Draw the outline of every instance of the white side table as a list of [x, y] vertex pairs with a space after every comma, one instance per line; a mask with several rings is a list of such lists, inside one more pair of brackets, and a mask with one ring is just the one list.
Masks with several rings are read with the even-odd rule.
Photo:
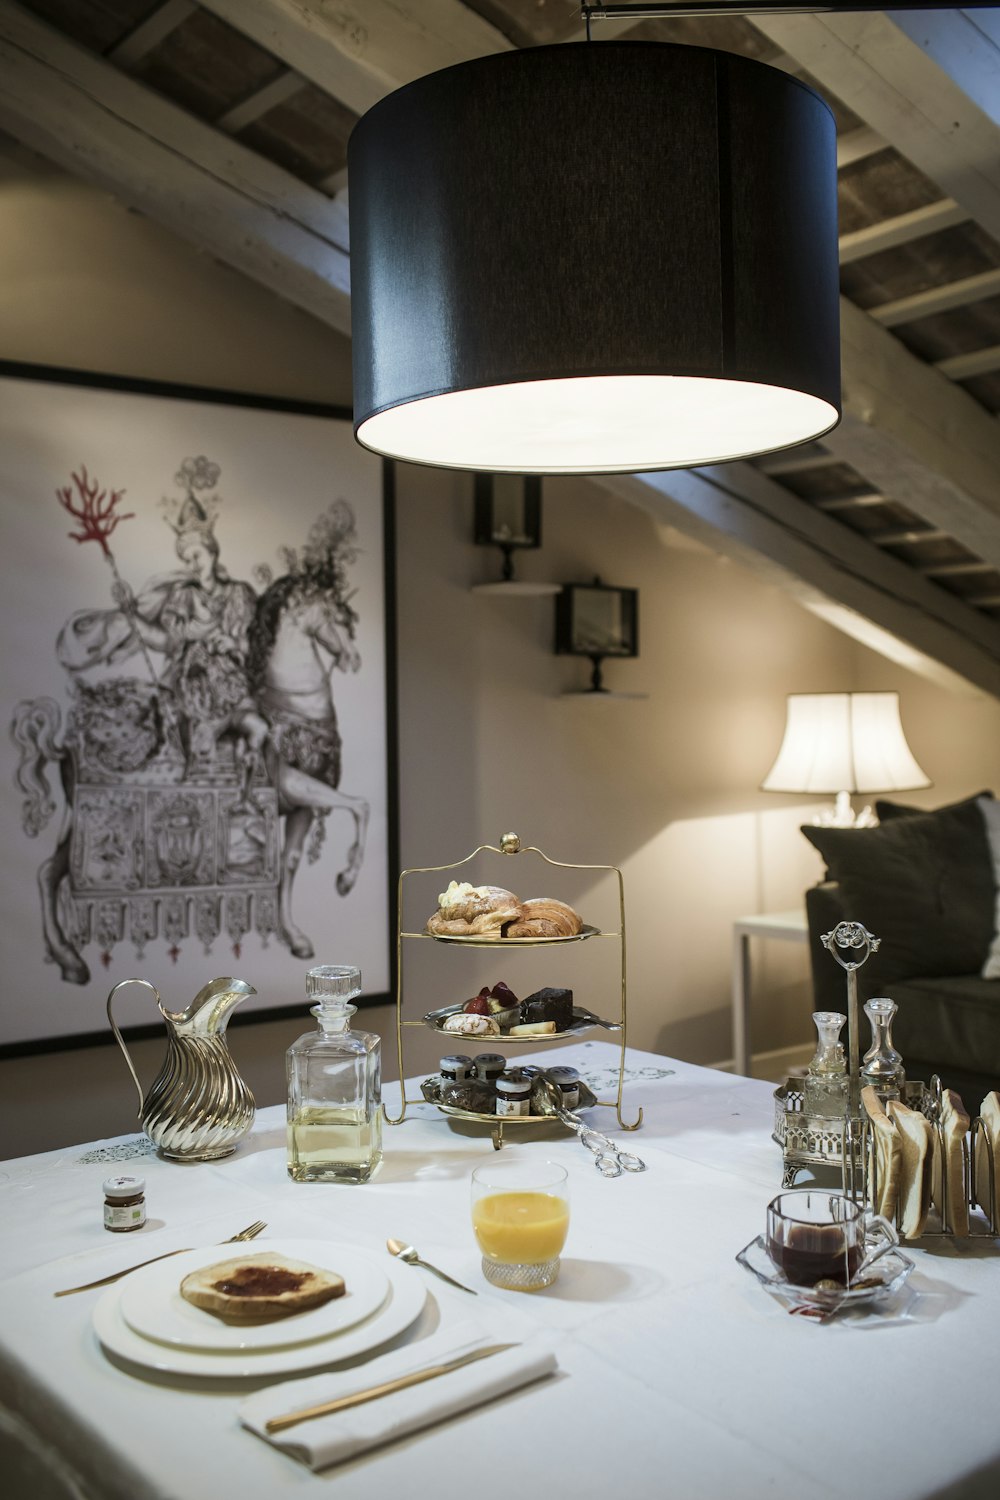
[[739, 917], [733, 922], [732, 979], [732, 1025], [735, 1073], [749, 1076], [751, 1063], [750, 1027], [751, 981], [751, 937], [772, 938], [804, 944], [808, 941], [807, 917], [803, 908], [788, 911]]

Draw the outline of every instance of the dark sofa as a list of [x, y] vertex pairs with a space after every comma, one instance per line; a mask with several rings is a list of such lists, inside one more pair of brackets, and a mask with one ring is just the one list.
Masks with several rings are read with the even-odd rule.
[[[861, 921], [882, 943], [858, 974], [859, 1000], [886, 994], [899, 1005], [892, 1033], [909, 1077], [926, 1079], [938, 1072], [945, 1087], [955, 1088], [973, 1113], [989, 1090], [1000, 1088], [1000, 979], [982, 979], [981, 970], [994, 940], [997, 899], [993, 854], [977, 798], [930, 812], [878, 801], [879, 827], [861, 830], [811, 827], [802, 830], [827, 863], [827, 880], [806, 892], [815, 1009], [846, 1011], [846, 975], [819, 939], [843, 920]], [[870, 1042], [870, 1025], [862, 1014], [860, 1041], [862, 1056]]]

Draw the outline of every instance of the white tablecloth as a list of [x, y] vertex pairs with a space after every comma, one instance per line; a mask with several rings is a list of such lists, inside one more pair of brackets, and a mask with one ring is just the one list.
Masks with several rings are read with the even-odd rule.
[[[996, 1353], [1000, 1331], [1000, 1260], [994, 1241], [918, 1248], [903, 1316], [817, 1323], [790, 1316], [735, 1263], [734, 1254], [763, 1228], [765, 1206], [780, 1184], [780, 1154], [771, 1141], [772, 1086], [629, 1050], [625, 1116], [644, 1106], [644, 1127], [631, 1136], [618, 1133], [611, 1110], [595, 1111], [595, 1123], [647, 1160], [648, 1172], [604, 1181], [580, 1143], [558, 1127], [533, 1129], [516, 1148], [542, 1152], [569, 1168], [573, 1216], [560, 1279], [548, 1292], [530, 1298], [493, 1290], [483, 1281], [469, 1223], [469, 1173], [493, 1151], [487, 1135], [420, 1104], [386, 1134], [384, 1165], [374, 1182], [358, 1187], [292, 1184], [285, 1171], [283, 1107], [260, 1110], [252, 1136], [225, 1162], [190, 1166], [110, 1154], [143, 1147], [140, 1136], [0, 1163], [0, 1261], [8, 1278], [0, 1294], [0, 1437], [12, 1455], [10, 1500], [73, 1496], [142, 1500], [265, 1500], [339, 1484], [351, 1500], [492, 1500], [550, 1485], [578, 1500], [672, 1496], [692, 1500], [814, 1500], [876, 1494], [880, 1500], [995, 1500], [1000, 1484]], [[174, 1247], [213, 1243], [258, 1216], [268, 1221], [267, 1237], [328, 1237], [384, 1256], [386, 1236], [401, 1237], [480, 1292], [477, 1302], [429, 1277], [429, 1304], [410, 1339], [470, 1312], [505, 1341], [542, 1327], [555, 1335], [560, 1371], [554, 1379], [317, 1476], [241, 1428], [236, 1411], [249, 1386], [144, 1374], [108, 1359], [90, 1326], [95, 1292], [54, 1301], [50, 1293]], [[146, 1175], [149, 1222], [141, 1232], [113, 1237], [103, 1230], [101, 1181], [116, 1169]], [[606, 1081], [619, 1052], [601, 1041], [558, 1050], [558, 1058]]]

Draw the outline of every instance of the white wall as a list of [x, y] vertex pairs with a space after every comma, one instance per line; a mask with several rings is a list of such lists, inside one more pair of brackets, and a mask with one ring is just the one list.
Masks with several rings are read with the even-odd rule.
[[[706, 1063], [730, 1056], [730, 927], [738, 914], [792, 907], [822, 870], [797, 827], [813, 809], [757, 790], [781, 739], [787, 691], [897, 687], [912, 748], [935, 782], [927, 806], [1000, 783], [1000, 703], [950, 696], [871, 654], [741, 569], [655, 524], [648, 515], [583, 480], [545, 482], [544, 547], [521, 563], [521, 576], [566, 581], [601, 577], [640, 588], [640, 659], [607, 666], [608, 685], [648, 696], [601, 702], [561, 694], [586, 681], [587, 663], [554, 657], [552, 600], [476, 597], [468, 586], [498, 573], [498, 559], [471, 544], [471, 480], [448, 472], [404, 467], [399, 474], [398, 515], [401, 853], [405, 865], [443, 864], [512, 828], [559, 859], [622, 865], [628, 905], [630, 1041]], [[340, 403], [350, 397], [348, 342], [101, 195], [56, 174], [28, 172], [21, 159], [0, 172], [0, 355], [7, 358]], [[126, 1131], [134, 1122], [135, 1092], [116, 1051], [90, 1051], [0, 1063], [3, 1155]], [[415, 1016], [502, 977], [517, 987], [566, 982], [613, 1015], [617, 1005], [615, 951], [611, 943], [581, 945], [574, 953], [497, 961], [422, 943], [406, 948], [407, 1015]], [[811, 1033], [804, 950], [768, 942], [755, 957], [755, 1047], [762, 1050], [803, 1042]], [[263, 1104], [283, 1095], [283, 1050], [308, 1020], [304, 1009], [286, 1021], [233, 1030], [233, 1049]], [[549, 893], [578, 901], [586, 917], [610, 926], [615, 906], [600, 883], [539, 877], [525, 857], [480, 868], [525, 896]], [[430, 1031], [406, 1031], [409, 1070], [430, 1066], [439, 1049]], [[366, 1025], [383, 1032], [394, 1069], [393, 1015], [387, 1010], [365, 1012]], [[408, 920], [420, 922], [433, 906], [439, 877], [427, 877]], [[163, 1044], [140, 1048], [140, 1070], [150, 1077]]]

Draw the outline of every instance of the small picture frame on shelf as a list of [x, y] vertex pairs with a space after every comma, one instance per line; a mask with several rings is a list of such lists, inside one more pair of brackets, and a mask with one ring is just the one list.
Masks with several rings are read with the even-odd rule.
[[599, 659], [610, 656], [627, 658], [638, 656], [638, 589], [607, 586], [596, 577], [590, 584], [564, 584], [556, 604], [556, 653], [576, 655]]
[[505, 553], [513, 549], [539, 548], [541, 541], [541, 477], [478, 473], [474, 477], [474, 540], [477, 545], [492, 545], [501, 547]]

